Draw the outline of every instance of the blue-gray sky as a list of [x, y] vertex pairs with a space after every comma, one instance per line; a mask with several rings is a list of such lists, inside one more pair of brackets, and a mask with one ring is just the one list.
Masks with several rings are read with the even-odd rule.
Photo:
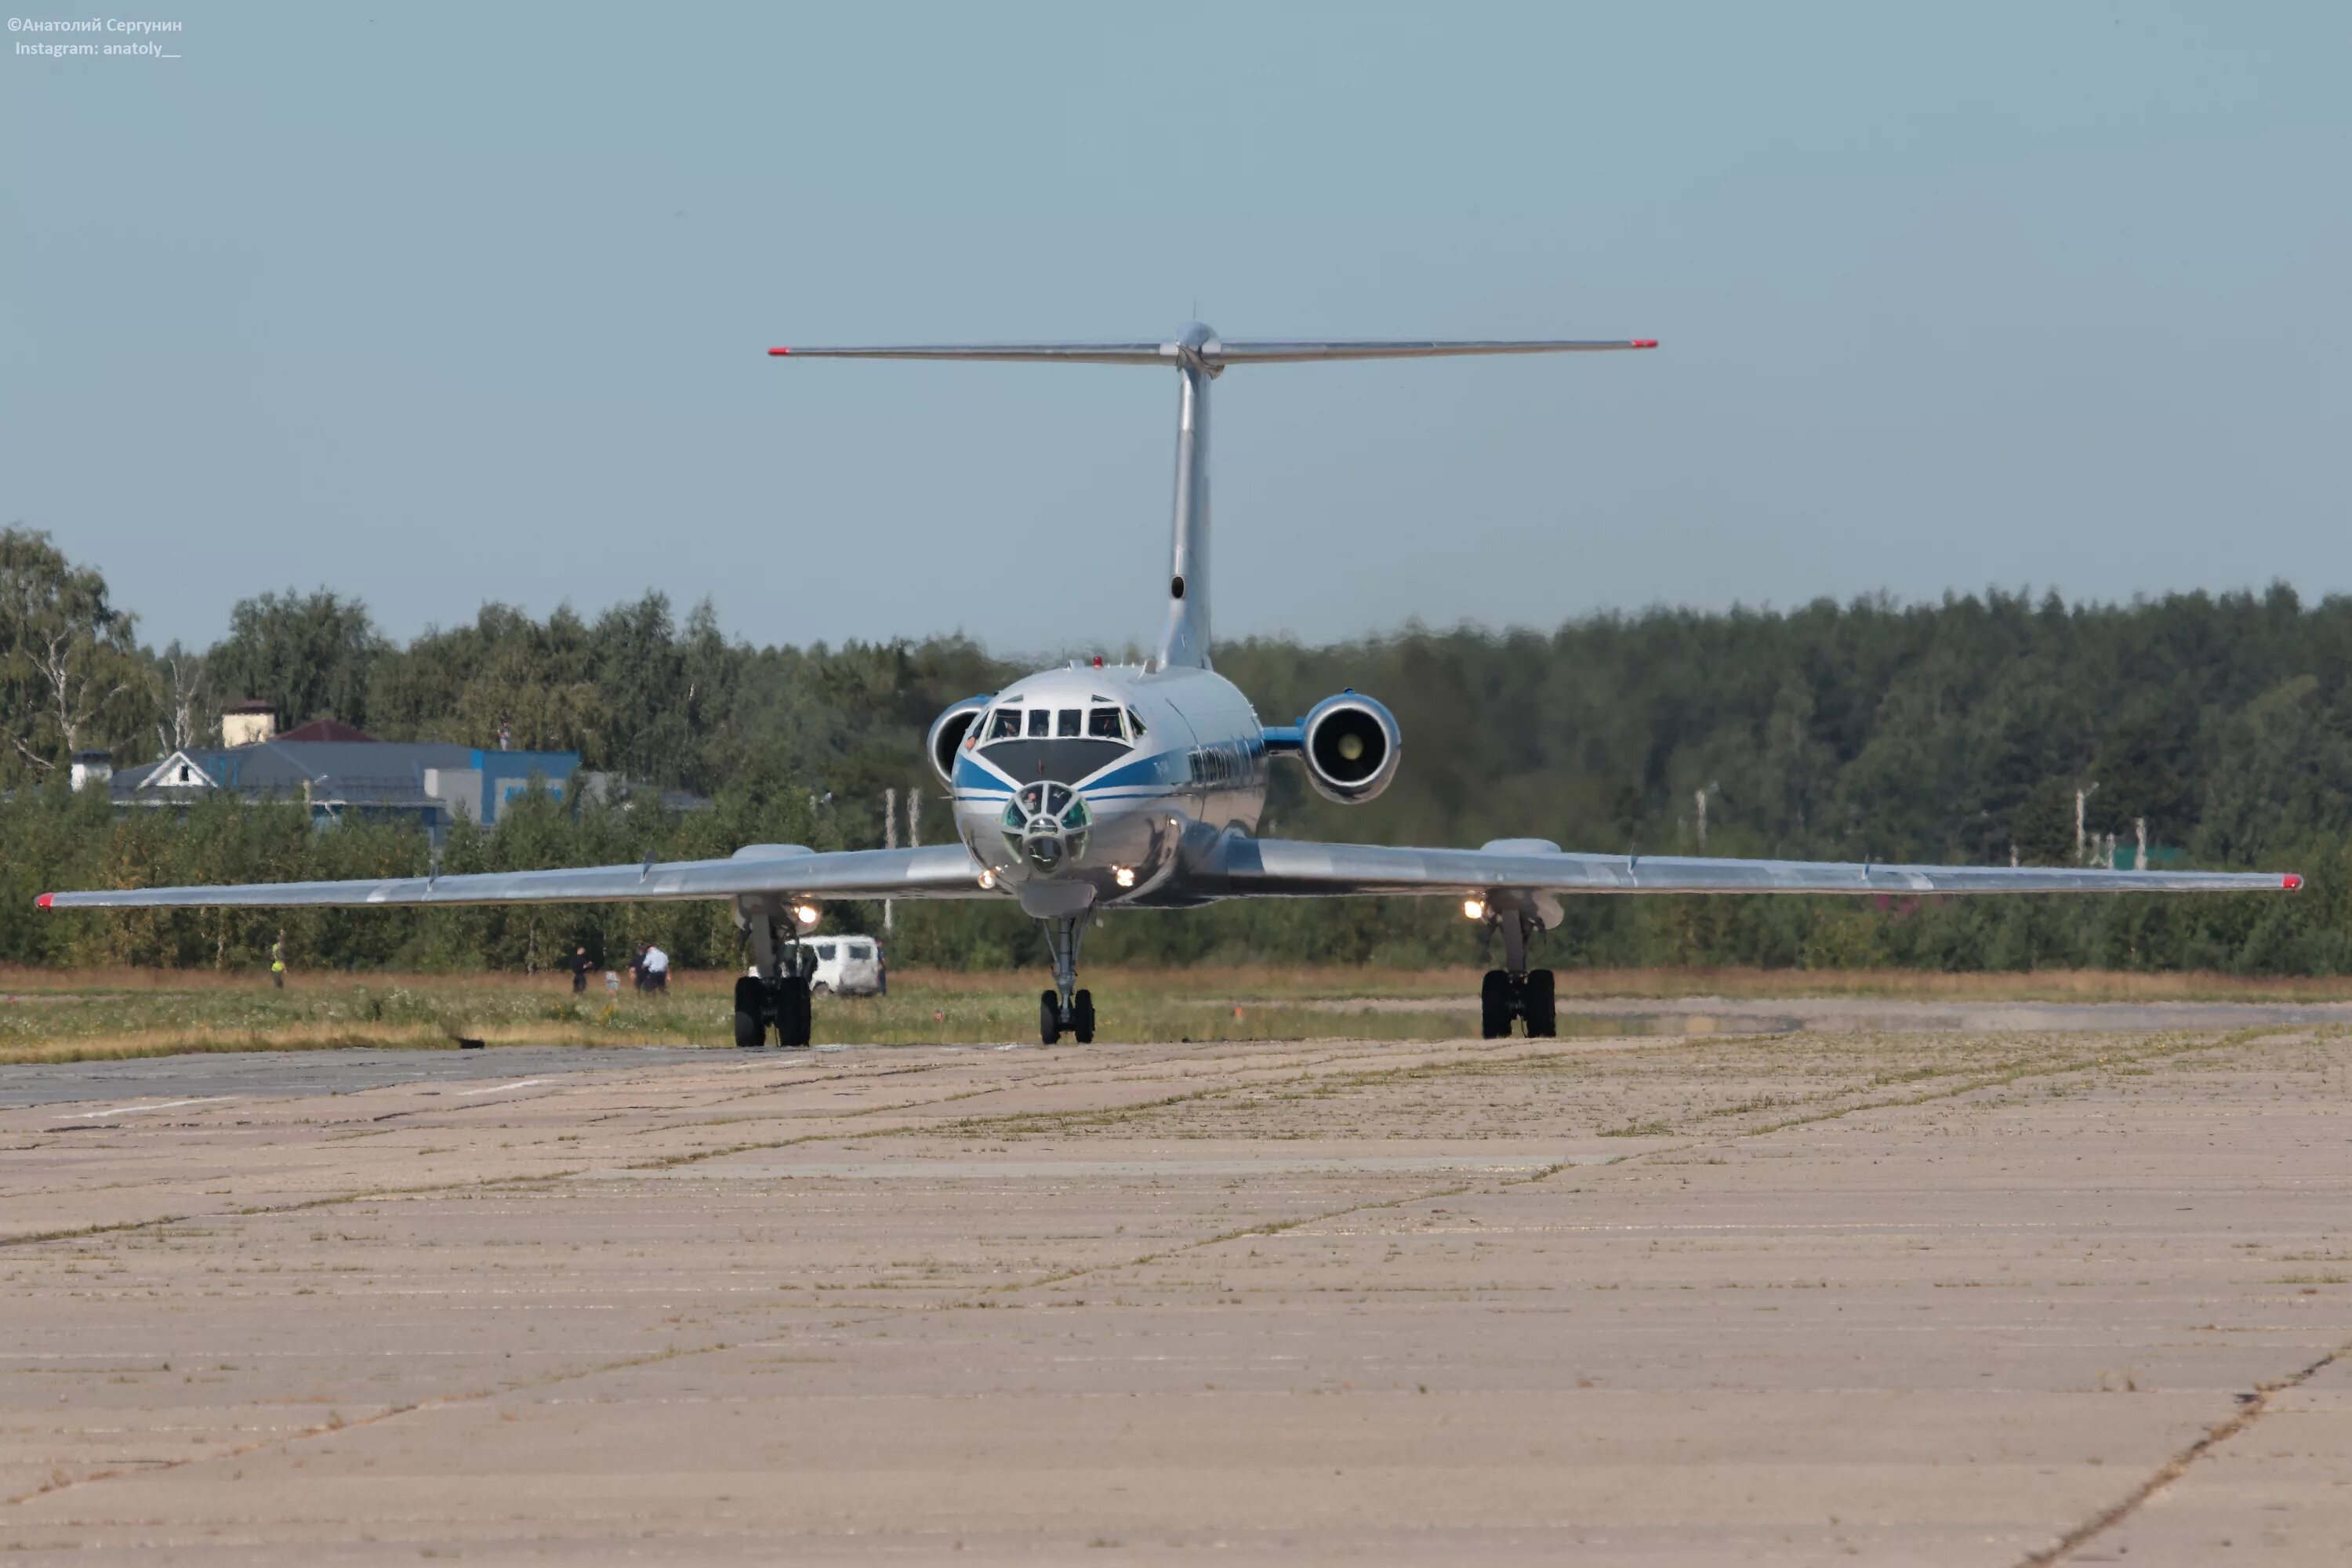
[[2343, 527], [2352, 279], [2352, 7], [2103, 4], [2003, 6], [1135, 5], [187, 6], [167, 60], [0, 58], [0, 510], [103, 568], [152, 640], [211, 641], [237, 597], [292, 584], [362, 594], [394, 634], [468, 619], [482, 598], [592, 609], [656, 586], [759, 642], [968, 631], [1009, 650], [1149, 640], [1161, 612], [1176, 384], [1158, 370], [770, 362], [770, 343], [1170, 335], [1193, 310], [1229, 335], [1652, 335], [1652, 355], [1237, 370], [1215, 387], [1217, 629], [1346, 637], [1424, 621], [1547, 626], [1583, 610], [2032, 584], [2094, 597], [2289, 580], [2310, 594], [2352, 588]]

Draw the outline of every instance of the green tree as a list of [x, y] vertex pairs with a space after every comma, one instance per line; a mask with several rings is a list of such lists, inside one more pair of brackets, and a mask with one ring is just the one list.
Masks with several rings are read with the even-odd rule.
[[386, 641], [375, 627], [362, 601], [322, 587], [306, 595], [290, 589], [240, 601], [232, 610], [228, 635], [205, 655], [209, 689], [220, 701], [251, 700], [270, 702], [286, 726], [330, 716], [363, 728], [369, 721], [368, 697], [373, 665], [388, 651]]
[[151, 690], [132, 637], [133, 616], [114, 607], [104, 577], [95, 569], [72, 564], [44, 532], [13, 527], [0, 531], [0, 778], [58, 772], [73, 751], [112, 747], [140, 733], [151, 710]]

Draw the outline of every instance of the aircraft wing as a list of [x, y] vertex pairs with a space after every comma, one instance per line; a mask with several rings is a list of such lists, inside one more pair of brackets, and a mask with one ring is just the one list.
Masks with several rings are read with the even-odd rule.
[[914, 848], [818, 853], [793, 847], [754, 847], [730, 858], [413, 878], [68, 891], [44, 894], [37, 900], [42, 908], [354, 907], [720, 899], [742, 895], [874, 899], [924, 899], [991, 896], [979, 886], [979, 868], [962, 843]]
[[1253, 839], [1234, 835], [1223, 840], [1201, 880], [1230, 896], [1307, 896], [1346, 894], [1626, 893], [1776, 893], [1906, 894], [2288, 891], [2301, 886], [2301, 876], [2289, 872], [2215, 872], [1918, 865], [1566, 853], [1540, 841], [1500, 841], [1479, 849], [1421, 848]]

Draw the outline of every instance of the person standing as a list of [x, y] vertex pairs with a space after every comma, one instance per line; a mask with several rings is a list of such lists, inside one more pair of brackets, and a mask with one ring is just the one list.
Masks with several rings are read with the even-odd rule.
[[656, 945], [648, 944], [642, 960], [647, 977], [646, 984], [647, 989], [666, 993], [669, 956]]
[[270, 971], [274, 988], [283, 991], [287, 971], [286, 953], [286, 931], [280, 928], [270, 948]]
[[587, 987], [588, 975], [593, 967], [583, 944], [577, 946], [570, 963], [572, 978], [572, 991], [574, 995], [584, 994]]

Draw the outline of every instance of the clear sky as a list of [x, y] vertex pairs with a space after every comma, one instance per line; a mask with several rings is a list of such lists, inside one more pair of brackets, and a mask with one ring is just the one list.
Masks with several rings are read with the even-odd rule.
[[468, 619], [482, 599], [592, 609], [656, 586], [759, 642], [968, 631], [1007, 651], [1150, 641], [1161, 616], [1176, 384], [1160, 370], [771, 362], [770, 343], [1171, 335], [1194, 311], [1228, 335], [1654, 335], [1656, 354], [1236, 370], [1217, 383], [1213, 420], [1218, 630], [1343, 637], [1423, 621], [1547, 626], [1589, 609], [2026, 585], [2096, 597], [2289, 580], [2309, 594], [2352, 589], [2345, 499], [2352, 416], [2352, 5], [947, 5], [438, 6], [164, 5], [176, 59], [55, 59], [0, 58], [0, 519], [41, 528], [105, 571], [151, 640], [211, 641], [237, 597], [288, 584], [359, 593], [396, 635]]

